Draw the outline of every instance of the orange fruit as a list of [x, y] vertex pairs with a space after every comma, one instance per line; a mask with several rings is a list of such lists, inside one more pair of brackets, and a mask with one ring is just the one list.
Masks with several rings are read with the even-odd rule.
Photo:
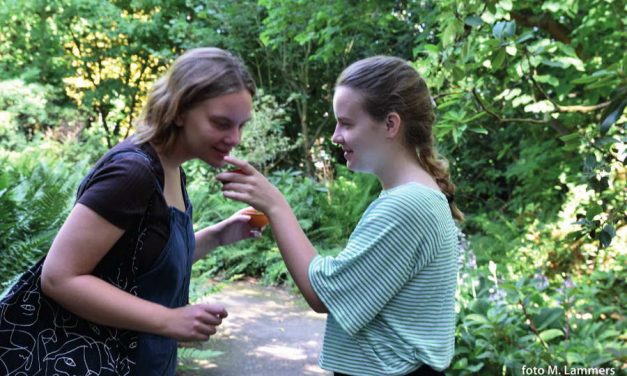
[[258, 211], [254, 209], [249, 209], [241, 213], [250, 216], [251, 218], [248, 223], [253, 227], [260, 228], [268, 224], [270, 222], [269, 221], [266, 215], [262, 212]]

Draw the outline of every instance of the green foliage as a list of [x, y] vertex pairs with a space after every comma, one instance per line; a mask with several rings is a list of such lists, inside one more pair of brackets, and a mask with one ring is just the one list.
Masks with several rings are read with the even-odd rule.
[[[467, 270], [460, 282], [458, 351], [451, 374], [520, 374], [522, 365], [617, 366], [625, 362], [624, 293], [627, 196], [625, 161], [627, 84], [624, 49], [625, 7], [622, 1], [563, 0], [415, 1], [294, 1], [270, 0], [229, 2], [214, 0], [104, 2], [97, 7], [87, 0], [0, 0], [0, 135], [3, 158], [10, 167], [1, 173], [2, 241], [0, 251], [30, 239], [36, 243], [31, 254], [11, 251], [15, 269], [38, 257], [63, 215], [48, 202], [53, 217], [34, 219], [36, 208], [24, 197], [65, 196], [58, 189], [66, 173], [55, 169], [54, 153], [67, 169], [82, 161], [89, 166], [104, 150], [104, 145], [127, 135], [150, 83], [178, 53], [187, 48], [210, 45], [227, 48], [243, 58], [263, 92], [256, 100], [256, 117], [246, 131], [240, 155], [258, 165], [285, 192], [304, 228], [324, 255], [339, 252], [366, 205], [378, 194], [376, 180], [334, 166], [342, 157], [330, 143], [332, 84], [342, 68], [358, 58], [383, 53], [406, 57], [426, 79], [437, 104], [436, 136], [439, 149], [449, 158], [458, 201], [468, 220], [462, 225], [474, 247], [477, 269]], [[195, 278], [260, 276], [270, 283], [290, 282], [270, 233], [261, 239], [218, 250], [194, 267]], [[241, 205], [223, 199], [212, 171], [197, 161], [186, 166], [197, 226], [209, 225], [235, 212]], [[30, 157], [48, 167], [14, 168]], [[325, 176], [321, 184], [306, 176]]]
[[[547, 369], [551, 366], [614, 368], [617, 372], [625, 358], [623, 306], [626, 297], [624, 277], [619, 277], [623, 270], [595, 271], [588, 277], [578, 278], [565, 274], [551, 279], [540, 272], [515, 273], [510, 266], [504, 268], [491, 261], [481, 264], [475, 263], [473, 251], [467, 250], [460, 278], [461, 283], [458, 300], [459, 313], [458, 317], [456, 359], [452, 367], [452, 374], [466, 375], [479, 374], [494, 374], [521, 375], [523, 366]], [[617, 261], [624, 265], [625, 258], [623, 254]]]
[[22, 80], [14, 79], [12, 80], [0, 81], [0, 123], [0, 144], [5, 148], [14, 150], [24, 146], [26, 142], [42, 132], [50, 130], [59, 126], [67, 126], [72, 122], [72, 118], [77, 113], [69, 108], [63, 108], [57, 105], [60, 96], [58, 90], [49, 85], [45, 85], [34, 83], [26, 83]]
[[200, 349], [192, 347], [179, 347], [177, 353], [177, 374], [184, 375], [192, 375], [201, 372], [205, 369], [201, 363], [205, 363], [208, 359], [215, 358], [223, 354], [222, 352], [209, 349]]
[[375, 199], [380, 191], [380, 184], [374, 175], [352, 173], [345, 166], [339, 165], [336, 168], [336, 177], [331, 181], [327, 183], [327, 190], [325, 195], [319, 195], [316, 203], [321, 210], [320, 226], [308, 235], [323, 245], [332, 246], [345, 244], [345, 243], [369, 204]]
[[235, 156], [239, 158], [243, 158], [252, 164], [261, 171], [269, 171], [272, 166], [277, 164], [285, 155], [299, 146], [299, 142], [292, 143], [289, 138], [284, 135], [285, 129], [285, 125], [290, 121], [284, 105], [279, 105], [275, 97], [264, 93], [261, 88], [256, 95], [254, 106], [253, 117], [249, 125], [246, 125], [242, 141], [236, 150]]
[[28, 154], [21, 155], [14, 159], [10, 156], [0, 156], [3, 165], [9, 166], [0, 172], [0, 211], [3, 217], [0, 226], [0, 288], [5, 288], [11, 279], [23, 272], [47, 252], [56, 233], [65, 219], [73, 199], [73, 193], [81, 177], [80, 173], [84, 169], [84, 165], [70, 167], [59, 161], [47, 160], [45, 152], [39, 153], [31, 150]]

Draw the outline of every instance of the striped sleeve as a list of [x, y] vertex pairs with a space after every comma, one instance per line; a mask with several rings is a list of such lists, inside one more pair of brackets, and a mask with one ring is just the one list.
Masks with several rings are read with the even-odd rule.
[[415, 274], [432, 259], [438, 244], [432, 239], [425, 239], [425, 234], [433, 234], [437, 225], [429, 215], [431, 211], [425, 201], [416, 196], [392, 195], [380, 198], [371, 204], [351, 236], [345, 249], [336, 257], [316, 256], [309, 265], [309, 278], [313, 288], [340, 326], [350, 335], [354, 335], [374, 318], [382, 309]]

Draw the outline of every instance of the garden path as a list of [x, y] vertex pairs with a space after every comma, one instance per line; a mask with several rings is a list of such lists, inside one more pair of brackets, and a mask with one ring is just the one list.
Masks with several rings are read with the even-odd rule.
[[[219, 332], [197, 350], [184, 350], [180, 357], [184, 365], [178, 375], [224, 376], [327, 376], [332, 374], [321, 369], [317, 362], [323, 336], [325, 315], [317, 314], [310, 309], [301, 297], [283, 288], [263, 286], [252, 279], [229, 284], [217, 293], [210, 295], [205, 302], [225, 304], [229, 315], [219, 328]], [[207, 350], [217, 352], [206, 356], [201, 356]]]

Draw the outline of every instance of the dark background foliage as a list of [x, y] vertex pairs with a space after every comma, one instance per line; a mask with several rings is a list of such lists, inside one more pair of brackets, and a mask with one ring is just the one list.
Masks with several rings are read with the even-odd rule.
[[[375, 178], [346, 172], [340, 151], [329, 142], [334, 126], [331, 104], [334, 79], [349, 62], [378, 53], [405, 57], [427, 79], [437, 106], [436, 136], [440, 152], [447, 157], [458, 192], [456, 199], [468, 219], [461, 224], [462, 240], [456, 355], [449, 374], [521, 374], [523, 367], [623, 367], [626, 361], [625, 338], [625, 108], [627, 92], [625, 73], [625, 5], [621, 1], [563, 0], [416, 1], [262, 0], [254, 1], [142, 0], [104, 1], [72, 0], [0, 0], [0, 159], [4, 167], [0, 172], [0, 282], [5, 288], [14, 277], [44, 254], [71, 206], [79, 179], [104, 150], [132, 133], [132, 126], [150, 85], [183, 50], [198, 46], [222, 46], [243, 58], [262, 90], [256, 101], [255, 118], [238, 153], [267, 173], [293, 204], [302, 225], [323, 254], [337, 254], [370, 200], [380, 189]], [[269, 283], [291, 283], [270, 235], [264, 239], [217, 251], [194, 267], [196, 281], [214, 278], [232, 279], [247, 275], [260, 277]], [[240, 206], [222, 200], [211, 170], [197, 161], [185, 165], [198, 226], [215, 222]], [[197, 281], [195, 292], [204, 291]]]

